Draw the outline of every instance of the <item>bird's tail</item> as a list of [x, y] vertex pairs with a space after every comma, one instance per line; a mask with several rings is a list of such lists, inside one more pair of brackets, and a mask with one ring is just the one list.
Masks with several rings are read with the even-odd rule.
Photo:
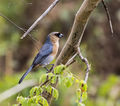
[[24, 74], [19, 81], [19, 84], [22, 82], [29, 72], [33, 69], [34, 65], [31, 65], [31, 66]]

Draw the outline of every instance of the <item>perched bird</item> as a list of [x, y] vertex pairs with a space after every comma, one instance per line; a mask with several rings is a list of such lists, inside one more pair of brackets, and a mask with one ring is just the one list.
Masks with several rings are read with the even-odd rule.
[[[36, 56], [33, 61], [32, 65], [30, 67], [24, 74], [19, 81], [19, 85], [27, 75], [35, 66], [39, 65], [43, 67], [48, 71], [50, 71], [46, 68], [46, 64], [47, 66], [55, 57], [58, 51], [59, 47], [59, 39], [63, 37], [63, 34], [62, 34], [58, 32], [53, 32], [48, 35], [44, 44], [41, 48]], [[53, 66], [55, 64], [51, 64], [53, 68]]]

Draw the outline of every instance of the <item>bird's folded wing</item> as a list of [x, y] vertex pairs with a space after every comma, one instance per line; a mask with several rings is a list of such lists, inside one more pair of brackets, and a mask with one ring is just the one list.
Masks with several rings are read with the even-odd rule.
[[33, 64], [37, 65], [41, 63], [43, 59], [44, 59], [52, 53], [53, 46], [50, 44], [44, 44], [35, 58], [33, 62]]

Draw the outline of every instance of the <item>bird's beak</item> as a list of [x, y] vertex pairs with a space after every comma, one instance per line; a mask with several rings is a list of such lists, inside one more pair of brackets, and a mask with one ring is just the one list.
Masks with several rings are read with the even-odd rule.
[[59, 37], [61, 38], [65, 35], [62, 34], [60, 34]]

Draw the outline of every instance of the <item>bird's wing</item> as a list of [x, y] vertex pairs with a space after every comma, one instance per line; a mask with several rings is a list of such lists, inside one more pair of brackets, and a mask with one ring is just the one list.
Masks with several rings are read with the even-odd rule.
[[50, 44], [46, 44], [48, 43], [44, 44], [35, 58], [33, 62], [34, 65], [37, 65], [41, 63], [43, 59], [44, 59], [49, 55], [52, 53], [53, 46]]

